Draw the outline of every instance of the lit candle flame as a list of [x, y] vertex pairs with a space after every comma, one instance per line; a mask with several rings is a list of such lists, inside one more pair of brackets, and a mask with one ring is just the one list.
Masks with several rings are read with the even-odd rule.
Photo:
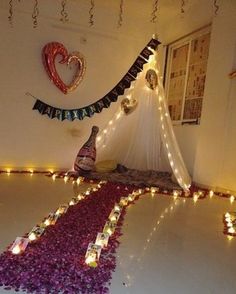
[[14, 246], [14, 248], [12, 249], [12, 253], [15, 254], [19, 254], [21, 251], [21, 249], [19, 245], [18, 245]]

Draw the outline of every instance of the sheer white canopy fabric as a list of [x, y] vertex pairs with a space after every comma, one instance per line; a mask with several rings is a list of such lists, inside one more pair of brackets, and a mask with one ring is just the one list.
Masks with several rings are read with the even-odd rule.
[[[106, 127], [102, 130], [97, 138], [97, 160], [113, 160], [130, 168], [141, 170], [155, 170], [162, 171], [166, 169], [164, 165], [164, 158], [168, 158], [169, 164], [179, 184], [184, 190], [188, 190], [191, 184], [191, 179], [186, 168], [174, 133], [165, 98], [159, 68], [158, 70], [156, 59], [156, 52], [144, 67], [143, 71], [139, 74], [136, 80], [132, 84], [131, 88], [126, 91], [124, 96], [131, 101], [135, 100], [137, 104], [136, 108], [129, 114], [125, 114], [119, 105], [116, 113], [113, 119], [109, 121]], [[157, 73], [158, 83], [156, 88], [152, 89], [147, 86], [146, 73], [150, 68]]]

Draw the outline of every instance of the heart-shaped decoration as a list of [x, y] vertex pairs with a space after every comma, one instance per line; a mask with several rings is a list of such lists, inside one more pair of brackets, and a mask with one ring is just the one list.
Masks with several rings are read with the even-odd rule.
[[[52, 42], [45, 45], [42, 52], [43, 63], [51, 81], [65, 94], [67, 94], [75, 90], [81, 82], [85, 73], [86, 67], [85, 60], [83, 56], [78, 52], [73, 52], [69, 55], [63, 44], [56, 42]], [[66, 63], [68, 67], [72, 62], [76, 64], [77, 68], [74, 76], [70, 84], [66, 85], [61, 79], [56, 69], [55, 63], [55, 59], [57, 55], [63, 56], [59, 62], [61, 65]]]
[[121, 102], [121, 108], [124, 112], [127, 115], [133, 112], [137, 106], [138, 103], [136, 99], [132, 99], [124, 98]]

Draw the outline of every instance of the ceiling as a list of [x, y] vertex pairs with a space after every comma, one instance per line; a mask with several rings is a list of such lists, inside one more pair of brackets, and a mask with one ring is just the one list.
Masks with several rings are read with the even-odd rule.
[[[66, 30], [81, 30], [107, 32], [113, 35], [128, 35], [132, 38], [138, 38], [141, 31], [142, 32], [158, 33], [165, 42], [170, 42], [177, 38], [182, 34], [188, 33], [190, 29], [194, 30], [211, 22], [214, 15], [214, 8], [212, 0], [158, 0], [157, 20], [155, 24], [151, 22], [154, 0], [135, 0], [123, 1], [122, 27], [117, 28], [120, 8], [120, 0], [106, 0], [94, 1], [95, 5], [92, 11], [94, 24], [93, 28], [89, 26], [89, 11], [91, 7], [90, 1], [86, 0], [67, 0], [65, 8], [68, 15], [69, 20], [65, 25], [60, 22], [62, 6], [62, 1], [58, 0], [53, 1], [38, 1], [38, 7], [39, 11], [38, 22], [40, 26], [45, 22], [49, 22], [53, 25], [63, 25]], [[29, 21], [32, 21], [32, 14], [34, 7], [35, 1], [31, 0], [26, 0], [22, 1], [13, 1], [13, 16], [15, 22], [19, 21], [20, 14], [29, 14]], [[6, 16], [6, 22], [9, 15], [9, 0], [2, 0], [0, 3], [0, 9], [5, 10]], [[185, 13], [180, 13], [182, 8]], [[180, 3], [184, 3], [183, 7]]]

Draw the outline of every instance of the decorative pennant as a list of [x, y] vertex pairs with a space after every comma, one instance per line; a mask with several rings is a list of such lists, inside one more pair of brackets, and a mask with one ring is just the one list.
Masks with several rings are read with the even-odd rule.
[[[116, 102], [119, 96], [124, 94], [124, 91], [130, 87], [132, 81], [136, 79], [138, 73], [142, 71], [144, 66], [148, 61], [149, 56], [153, 54], [152, 48], [155, 51], [160, 43], [157, 39], [151, 39], [147, 45], [141, 52], [138, 57], [128, 71], [115, 87], [103, 97], [91, 104], [77, 109], [63, 109], [52, 106], [45, 103], [36, 97], [29, 93], [25, 93], [31, 96], [36, 99], [36, 101], [33, 107], [33, 110], [37, 110], [40, 114], [44, 115], [46, 114], [50, 119], [56, 118], [61, 121], [65, 120], [74, 121], [75, 119], [82, 120], [86, 117], [92, 117], [96, 113], [100, 113], [104, 108], [108, 108], [112, 102]], [[68, 87], [62, 82], [55, 69], [54, 58], [55, 60], [55, 54], [60, 54], [64, 57], [60, 62], [62, 63], [68, 60], [68, 54], [66, 50], [63, 45], [59, 43], [54, 42], [46, 45], [44, 51], [44, 60], [46, 69], [50, 77], [59, 88], [64, 92], [71, 91], [74, 86], [75, 88], [74, 82], [77, 85], [82, 78], [83, 74], [78, 75], [72, 82]], [[51, 45], [55, 43], [58, 44], [57, 46]], [[53, 51], [49, 54], [47, 53], [51, 50]]]

